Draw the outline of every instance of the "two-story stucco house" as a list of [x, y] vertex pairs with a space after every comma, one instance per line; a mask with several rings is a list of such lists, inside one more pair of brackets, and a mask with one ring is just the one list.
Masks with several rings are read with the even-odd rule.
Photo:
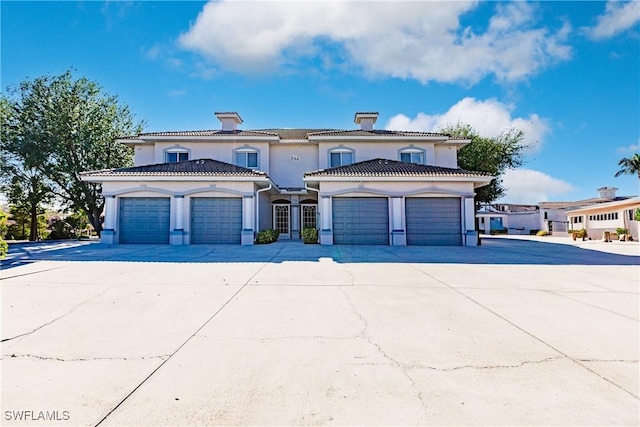
[[374, 130], [378, 113], [355, 113], [356, 129], [275, 129], [243, 130], [238, 127], [244, 122], [236, 112], [215, 113], [222, 125], [219, 130], [155, 132], [120, 138], [119, 142], [134, 148], [134, 167], [84, 172], [83, 180], [101, 183], [105, 202], [103, 243], [169, 243], [174, 245], [208, 243], [253, 244], [256, 231], [268, 228], [278, 229], [281, 239], [299, 239], [303, 227], [317, 227], [321, 244], [439, 245], [477, 245], [477, 233], [474, 226], [474, 189], [489, 183], [492, 177], [485, 174], [458, 169], [457, 150], [471, 141], [436, 133]]

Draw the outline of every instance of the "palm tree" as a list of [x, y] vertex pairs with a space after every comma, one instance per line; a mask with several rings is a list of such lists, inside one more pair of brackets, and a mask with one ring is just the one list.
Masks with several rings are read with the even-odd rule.
[[632, 157], [628, 158], [624, 158], [620, 160], [618, 164], [621, 168], [615, 175], [617, 177], [623, 174], [628, 174], [632, 175], [637, 174], [640, 180], [640, 154], [636, 153]]

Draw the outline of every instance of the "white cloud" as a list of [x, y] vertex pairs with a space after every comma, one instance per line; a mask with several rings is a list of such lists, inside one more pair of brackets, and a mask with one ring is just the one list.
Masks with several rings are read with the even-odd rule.
[[515, 128], [524, 131], [524, 143], [529, 146], [531, 151], [537, 151], [543, 143], [544, 138], [550, 131], [547, 121], [536, 114], [531, 114], [526, 117], [512, 117], [513, 106], [502, 103], [494, 99], [489, 99], [483, 101], [468, 97], [461, 100], [444, 113], [437, 115], [428, 115], [424, 113], [420, 113], [413, 119], [401, 114], [392, 117], [385, 128], [391, 130], [396, 129], [420, 131], [435, 131], [450, 124], [455, 124], [459, 122], [471, 125], [481, 136], [496, 136], [508, 129]]
[[605, 13], [597, 18], [597, 22], [594, 27], [585, 29], [586, 34], [592, 39], [599, 40], [610, 38], [632, 27], [640, 22], [640, 2], [636, 1], [610, 1], [606, 3]]
[[616, 150], [617, 153], [623, 154], [632, 153], [636, 153], [640, 152], [640, 139], [639, 137], [638, 144], [630, 144], [629, 146], [623, 147], [618, 147]]
[[514, 169], [505, 171], [503, 175], [503, 186], [507, 189], [506, 195], [499, 201], [509, 203], [534, 204], [549, 200], [555, 196], [560, 196], [568, 193], [576, 189], [569, 182], [554, 178], [542, 172], [528, 169]]
[[199, 53], [218, 66], [247, 74], [269, 72], [294, 67], [299, 59], [313, 59], [327, 67], [355, 67], [371, 77], [379, 76], [414, 79], [424, 83], [431, 81], [475, 83], [489, 74], [501, 81], [514, 81], [528, 77], [555, 61], [570, 58], [571, 51], [565, 40], [569, 31], [568, 24], [556, 32], [536, 24], [537, 7], [523, 1], [496, 5], [495, 12], [482, 33], [470, 27], [460, 27], [460, 17], [476, 8], [478, 1], [422, 2], [385, 2], [335, 1], [284, 2], [278, 1], [254, 2], [217, 1], [207, 3], [189, 30], [180, 36], [178, 42], [184, 48]]

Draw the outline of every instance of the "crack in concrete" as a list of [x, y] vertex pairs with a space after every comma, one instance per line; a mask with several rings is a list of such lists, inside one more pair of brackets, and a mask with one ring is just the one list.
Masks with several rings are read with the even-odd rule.
[[113, 287], [110, 287], [95, 295], [84, 300], [70, 309], [70, 310], [48, 322], [47, 322], [28, 332], [23, 333], [9, 338], [3, 338], [0, 342], [4, 343], [15, 339], [20, 338], [31, 335], [44, 328], [60, 320], [74, 312], [78, 308], [92, 300], [101, 296]]
[[579, 366], [619, 389], [640, 400], [640, 396], [633, 392], [628, 390], [622, 386], [600, 374], [587, 366], [578, 359], [570, 357], [565, 353], [532, 333], [524, 329], [500, 314], [479, 302], [463, 292], [459, 289], [418, 268], [410, 263], [412, 268], [444, 285], [490, 313], [506, 322], [527, 335], [555, 351], [559, 354], [564, 356]]
[[3, 354], [0, 360], [6, 358], [32, 358], [42, 360], [50, 360], [64, 362], [84, 362], [88, 361], [111, 360], [129, 361], [136, 360], [159, 359], [164, 360], [170, 356], [169, 354], [165, 355], [151, 356], [127, 357], [104, 357], [82, 358], [71, 358], [71, 359], [49, 356], [44, 356], [33, 354]]
[[358, 310], [346, 291], [341, 286], [340, 290], [345, 296], [352, 309], [353, 313], [357, 315], [363, 324], [363, 328], [360, 333], [359, 336], [366, 340], [371, 345], [375, 347], [380, 354], [394, 366], [400, 369], [402, 373], [409, 381], [423, 409], [423, 414], [417, 424], [422, 424], [425, 418], [428, 414], [428, 407], [421, 392], [413, 378], [409, 375], [408, 370], [405, 366], [387, 354], [378, 343], [374, 342], [370, 335], [368, 333], [368, 322]]
[[355, 286], [355, 278], [352, 272], [347, 268], [346, 264], [343, 265], [343, 270], [348, 274], [350, 278], [351, 286]]
[[284, 248], [283, 245], [273, 257], [268, 261], [263, 263], [261, 267], [250, 277], [247, 280], [240, 288], [219, 308], [181, 344], [170, 354], [136, 386], [121, 400], [106, 413], [95, 425], [95, 427], [99, 426], [139, 389], [175, 355], [184, 347], [210, 323], [214, 320], [219, 313], [223, 311], [228, 304], [232, 301], [248, 286], [250, 281], [254, 278], [271, 262], [280, 254]]
[[539, 364], [562, 359], [568, 359], [567, 357], [560, 355], [562, 356], [554, 356], [539, 360], [527, 360], [518, 364], [508, 365], [464, 365], [447, 368], [442, 368], [425, 365], [404, 365], [406, 369], [427, 369], [442, 372], [450, 372], [463, 369], [489, 370], [494, 369], [510, 369], [523, 367], [524, 365], [531, 364]]

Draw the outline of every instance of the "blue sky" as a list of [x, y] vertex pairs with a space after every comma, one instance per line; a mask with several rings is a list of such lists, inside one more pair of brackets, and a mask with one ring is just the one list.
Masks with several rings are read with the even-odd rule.
[[98, 82], [148, 124], [145, 131], [214, 129], [219, 127], [214, 111], [237, 111], [244, 120], [243, 128], [304, 127], [354, 128], [353, 118], [355, 111], [379, 111], [378, 128], [437, 131], [440, 126], [459, 121], [469, 123], [484, 135], [493, 136], [512, 126], [524, 130], [529, 144], [525, 166], [504, 176], [509, 191], [503, 201], [518, 203], [582, 199], [597, 196], [597, 187], [618, 186], [618, 195], [639, 195], [639, 178], [630, 175], [614, 178], [619, 159], [640, 152], [640, 2], [425, 2], [350, 2], [183, 2], [153, 1], [123, 2], [33, 2], [1, 1], [1, 88], [46, 74], [57, 75], [72, 67], [76, 74]]

